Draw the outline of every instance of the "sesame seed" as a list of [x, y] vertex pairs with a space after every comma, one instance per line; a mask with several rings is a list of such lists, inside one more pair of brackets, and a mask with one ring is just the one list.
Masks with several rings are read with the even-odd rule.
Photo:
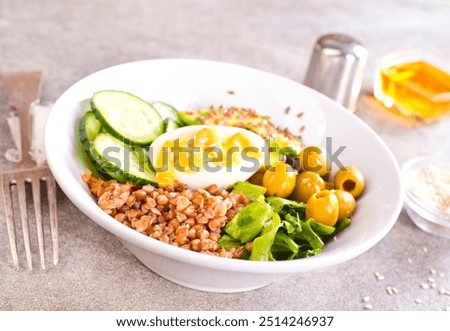
[[450, 171], [442, 166], [437, 165], [433, 166], [423, 167], [419, 169], [415, 169], [409, 173], [410, 177], [409, 179], [413, 186], [411, 190], [416, 197], [423, 202], [428, 203], [434, 207], [439, 209], [443, 212], [450, 212], [450, 192], [448, 189], [448, 185], [450, 177]]
[[439, 292], [441, 295], [447, 294], [446, 293], [446, 289], [442, 288], [441, 288]]
[[228, 90], [227, 93], [231, 95], [234, 95], [235, 92], [232, 90]]
[[385, 277], [378, 272], [374, 272], [376, 273], [374, 274], [377, 280], [383, 280], [384, 278]]
[[370, 304], [365, 304], [364, 307], [364, 309], [369, 310], [373, 309], [373, 306]]
[[432, 287], [430, 288], [436, 288], [437, 287], [436, 283], [432, 283], [430, 286]]
[[412, 264], [411, 263], [413, 262], [411, 258], [409, 258], [407, 259], [408, 263]]
[[430, 287], [430, 285], [426, 283], [422, 283], [420, 286], [424, 289], [429, 289]]
[[436, 270], [432, 268], [431, 270], [430, 268], [430, 274], [435, 275], [436, 274]]
[[369, 302], [370, 301], [370, 297], [369, 296], [365, 296], [363, 299], [363, 302]]
[[421, 299], [417, 298], [413, 301], [417, 304], [421, 304], [423, 301]]
[[288, 114], [290, 112], [291, 108], [289, 105], [287, 108], [286, 106], [285, 113], [286, 114]]
[[431, 283], [435, 283], [435, 279], [431, 277], [428, 277], [428, 281]]
[[428, 252], [428, 248], [424, 246], [423, 248], [422, 246], [422, 250], [425, 254], [426, 253]]
[[393, 295], [394, 293], [392, 287], [388, 286], [386, 289], [386, 291], [389, 295]]
[[442, 272], [440, 272], [438, 276], [442, 278], [446, 275]]
[[388, 286], [386, 289], [386, 291], [389, 295], [398, 294], [398, 289], [394, 287]]
[[299, 118], [303, 116], [305, 114], [303, 112], [299, 112], [296, 117]]

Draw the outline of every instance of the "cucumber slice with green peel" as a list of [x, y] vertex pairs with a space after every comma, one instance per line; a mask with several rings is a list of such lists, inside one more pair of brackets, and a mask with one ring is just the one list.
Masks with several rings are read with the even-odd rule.
[[151, 104], [136, 96], [127, 92], [110, 90], [104, 90], [95, 92], [91, 100], [91, 106], [97, 118], [106, 129], [109, 132], [116, 137], [130, 144], [134, 144], [143, 146], [148, 145], [157, 137], [162, 133], [162, 119], [160, 115]]
[[92, 144], [93, 139], [100, 133], [105, 130], [97, 119], [92, 111], [87, 111], [81, 118], [78, 125], [77, 140], [77, 152], [84, 165], [92, 172], [95, 177], [101, 178], [106, 180], [113, 179], [109, 174], [98, 169], [98, 167], [91, 155], [90, 151]]
[[135, 150], [124, 142], [107, 133], [100, 133], [93, 139], [90, 151], [92, 158], [100, 170], [108, 174], [119, 182], [129, 182], [141, 185], [150, 184], [158, 186], [155, 178], [156, 174], [148, 167], [149, 162], [146, 155]]
[[140, 146], [132, 146], [131, 148], [133, 152], [137, 155], [139, 162], [139, 164], [145, 168], [145, 169], [149, 169], [150, 172], [156, 172], [153, 166], [150, 161], [148, 149]]
[[94, 177], [103, 179], [104, 180], [109, 180], [114, 178], [108, 173], [99, 169], [98, 165], [97, 164], [93, 159], [89, 151], [85, 150], [84, 146], [83, 148], [80, 149], [81, 156], [85, 166], [91, 171]]
[[162, 102], [154, 102], [156, 103], [152, 103], [152, 105], [158, 112], [163, 120], [169, 118], [175, 121], [179, 120], [178, 119], [178, 111], [172, 106], [166, 103]]
[[182, 124], [187, 125], [196, 125], [201, 124], [201, 122], [198, 116], [200, 114], [196, 113], [187, 111], [186, 112], [182, 111], [179, 111], [178, 114], [178, 119]]
[[169, 132], [179, 128], [183, 126], [183, 125], [174, 120], [173, 120], [170, 118], [166, 118], [163, 122], [163, 131], [165, 132]]
[[79, 127], [78, 125], [79, 133], [79, 137], [83, 145], [87, 144], [91, 141], [101, 132], [102, 128], [101, 123], [97, 119], [95, 115], [92, 111], [87, 111], [82, 117], [79, 122]]

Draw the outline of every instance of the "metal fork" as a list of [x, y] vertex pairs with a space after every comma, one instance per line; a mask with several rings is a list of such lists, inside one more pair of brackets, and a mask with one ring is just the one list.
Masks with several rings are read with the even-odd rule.
[[13, 263], [15, 267], [19, 269], [18, 253], [17, 251], [14, 214], [15, 214], [13, 201], [18, 201], [18, 207], [22, 228], [26, 259], [28, 267], [32, 271], [32, 262], [26, 188], [26, 183], [30, 183], [33, 201], [41, 268], [45, 270], [44, 238], [41, 196], [41, 183], [46, 183], [47, 198], [49, 206], [50, 227], [53, 253], [53, 264], [57, 265], [59, 252], [58, 243], [58, 231], [56, 201], [56, 183], [48, 167], [44, 166], [37, 167], [29, 152], [31, 144], [30, 116], [29, 109], [31, 104], [39, 100], [41, 85], [41, 72], [25, 72], [5, 75], [3, 81], [10, 105], [17, 113], [20, 122], [21, 150], [22, 158], [18, 169], [7, 171], [1, 174], [1, 183], [6, 223]]

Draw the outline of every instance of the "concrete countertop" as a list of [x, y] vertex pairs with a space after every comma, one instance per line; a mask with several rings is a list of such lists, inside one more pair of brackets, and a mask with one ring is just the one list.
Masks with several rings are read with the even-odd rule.
[[[0, 73], [22, 70], [43, 70], [45, 77], [42, 101], [55, 101], [64, 90], [86, 75], [112, 65], [142, 59], [173, 57], [203, 58], [248, 65], [302, 82], [312, 48], [318, 36], [332, 31], [353, 35], [368, 47], [369, 56], [356, 114], [378, 133], [391, 149], [400, 165], [410, 158], [424, 154], [450, 155], [449, 120], [417, 128], [402, 124], [373, 103], [371, 95], [375, 57], [396, 49], [420, 47], [450, 58], [449, 30], [450, 4], [449, 0], [345, 1], [273, 1], [141, 0], [119, 1], [79, 0], [55, 1], [1, 0], [0, 5]], [[43, 271], [36, 265], [34, 272], [27, 271], [23, 260], [20, 272], [12, 267], [3, 212], [0, 216], [0, 310], [364, 310], [363, 298], [368, 296], [374, 310], [449, 310], [450, 296], [439, 294], [441, 288], [450, 289], [450, 240], [430, 235], [417, 228], [403, 211], [394, 227], [382, 241], [365, 253], [350, 261], [318, 271], [299, 274], [257, 290], [243, 293], [217, 294], [195, 291], [169, 282], [150, 271], [125, 249], [115, 237], [89, 220], [59, 191], [58, 196], [60, 239], [60, 263]], [[5, 119], [8, 109], [4, 91], [0, 89], [0, 170], [13, 168], [2, 155], [12, 144]], [[436, 288], [423, 289], [420, 284], [429, 282], [429, 277], [435, 278]], [[388, 294], [387, 287], [397, 288], [398, 294]], [[385, 278], [377, 280], [376, 273]]]

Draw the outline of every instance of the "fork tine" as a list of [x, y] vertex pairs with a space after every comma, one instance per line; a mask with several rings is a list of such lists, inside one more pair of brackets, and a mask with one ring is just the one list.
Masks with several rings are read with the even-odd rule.
[[52, 242], [53, 254], [53, 264], [56, 265], [59, 260], [59, 254], [58, 231], [57, 213], [56, 196], [56, 184], [53, 177], [50, 172], [46, 177], [47, 189], [47, 193], [49, 206], [49, 210], [51, 231]]
[[16, 242], [15, 229], [13, 212], [13, 208], [11, 194], [11, 188], [9, 178], [5, 177], [6, 176], [1, 176], [2, 191], [2, 195], [4, 203], [4, 209], [6, 221], [8, 235], [11, 253], [14, 266], [19, 270], [18, 256]]
[[46, 269], [45, 264], [44, 242], [43, 235], [42, 212], [41, 204], [40, 187], [40, 179], [36, 177], [33, 177], [31, 182], [32, 188], [33, 201], [35, 214], [37, 233], [39, 250], [40, 258], [41, 268], [45, 270]]
[[21, 217], [23, 232], [26, 258], [29, 270], [32, 270], [32, 266], [31, 249], [30, 244], [29, 227], [27, 207], [26, 196], [25, 184], [23, 180], [18, 180], [16, 184], [17, 194], [19, 205], [20, 217]]

